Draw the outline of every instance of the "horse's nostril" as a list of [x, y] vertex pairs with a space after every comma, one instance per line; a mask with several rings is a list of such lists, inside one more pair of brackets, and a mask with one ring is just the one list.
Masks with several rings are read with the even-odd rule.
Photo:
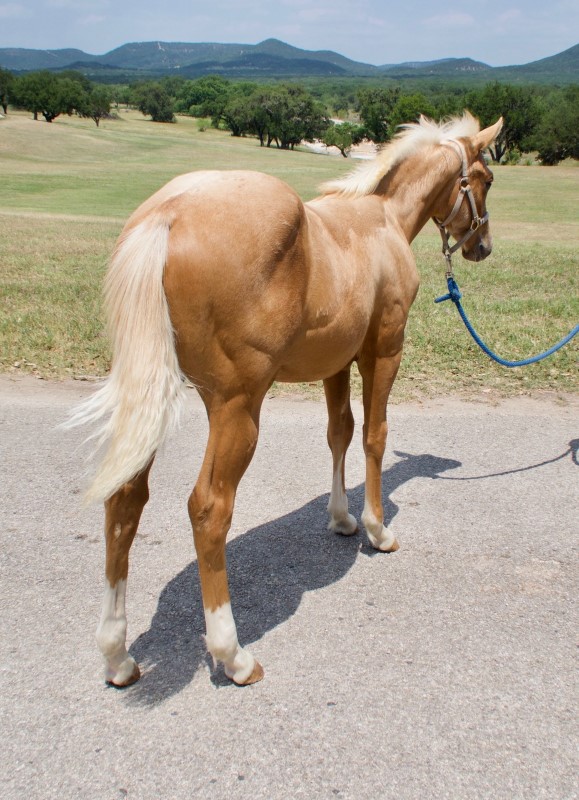
[[481, 260], [489, 256], [492, 250], [492, 244], [487, 245], [481, 241], [478, 246], [479, 253]]

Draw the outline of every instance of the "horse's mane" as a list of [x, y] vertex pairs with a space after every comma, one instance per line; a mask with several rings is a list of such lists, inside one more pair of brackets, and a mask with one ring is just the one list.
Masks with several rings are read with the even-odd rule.
[[323, 195], [333, 194], [348, 197], [358, 197], [370, 194], [375, 190], [382, 179], [396, 166], [407, 158], [423, 148], [432, 145], [439, 144], [448, 138], [473, 137], [481, 129], [478, 121], [467, 111], [461, 116], [453, 117], [438, 123], [423, 116], [419, 117], [419, 122], [402, 125], [399, 133], [381, 149], [376, 158], [363, 163], [344, 177], [324, 183], [320, 188]]

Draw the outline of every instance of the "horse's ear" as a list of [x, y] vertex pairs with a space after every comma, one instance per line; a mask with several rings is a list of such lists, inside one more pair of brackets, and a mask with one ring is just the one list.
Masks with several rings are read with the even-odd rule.
[[500, 133], [503, 126], [503, 118], [501, 117], [495, 124], [481, 131], [472, 139], [473, 145], [478, 152], [481, 152], [492, 144]]

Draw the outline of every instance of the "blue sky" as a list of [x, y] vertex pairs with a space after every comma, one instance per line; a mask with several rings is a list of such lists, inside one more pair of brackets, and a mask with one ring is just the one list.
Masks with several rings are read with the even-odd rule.
[[232, 0], [171, 0], [165, 3], [148, 0], [0, 0], [0, 47], [26, 47], [44, 49], [75, 47], [94, 54], [102, 54], [124, 43], [137, 41], [232, 42], [254, 44], [271, 36], [309, 50], [332, 49], [355, 60], [375, 64], [395, 63], [467, 56], [494, 66], [527, 63], [562, 51], [579, 42], [579, 0], [482, 0], [438, 4], [432, 0], [254, 0], [236, 2]]

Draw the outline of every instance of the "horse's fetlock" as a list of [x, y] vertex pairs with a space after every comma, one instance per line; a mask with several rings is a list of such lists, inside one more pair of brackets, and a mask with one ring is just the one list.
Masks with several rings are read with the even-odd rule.
[[205, 640], [208, 652], [210, 653], [215, 662], [219, 662], [228, 663], [234, 659], [238, 648], [237, 642], [232, 642], [225, 639], [217, 639], [213, 637], [210, 640], [208, 636], [205, 636]]
[[126, 620], [118, 620], [108, 619], [99, 625], [95, 636], [99, 649], [104, 656], [110, 659], [116, 654], [125, 653], [126, 629]]
[[239, 648], [235, 625], [232, 618], [226, 622], [219, 625], [208, 626], [208, 630], [204, 638], [208, 650], [214, 659], [226, 663], [232, 662]]

